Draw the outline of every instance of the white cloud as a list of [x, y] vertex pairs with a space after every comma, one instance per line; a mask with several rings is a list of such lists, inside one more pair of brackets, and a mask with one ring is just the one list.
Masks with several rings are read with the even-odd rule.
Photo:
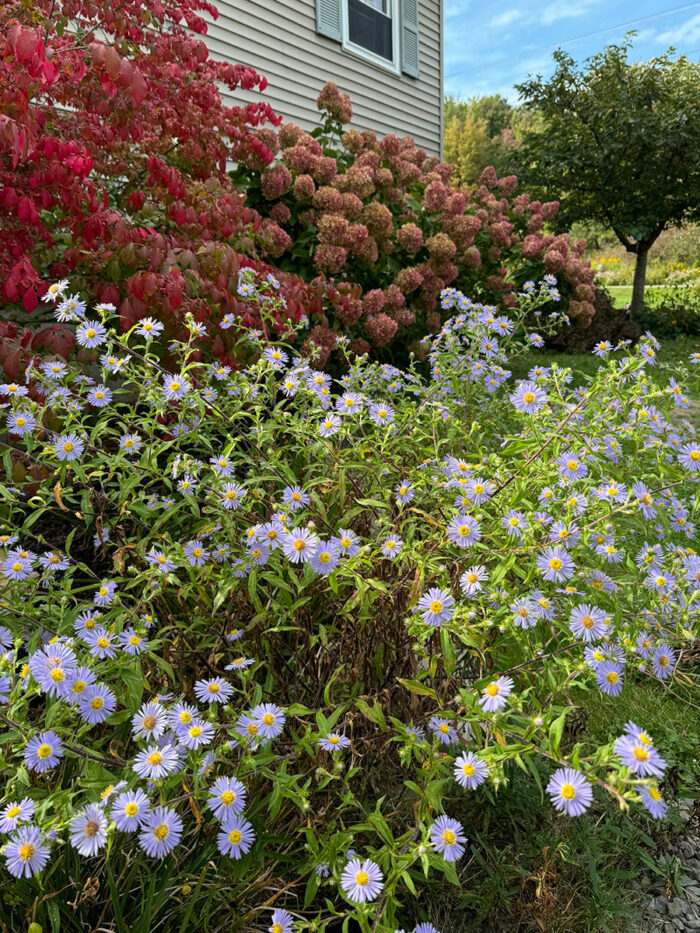
[[682, 24], [658, 35], [657, 41], [665, 45], [692, 44], [700, 40], [700, 15], [699, 13]]
[[510, 9], [494, 17], [489, 24], [490, 27], [499, 28], [506, 27], [522, 17], [521, 11], [517, 9]]
[[551, 25], [561, 20], [573, 18], [581, 16], [588, 12], [591, 6], [596, 4], [598, 0], [580, 0], [576, 3], [569, 0], [552, 0], [544, 9], [540, 18], [541, 25]]

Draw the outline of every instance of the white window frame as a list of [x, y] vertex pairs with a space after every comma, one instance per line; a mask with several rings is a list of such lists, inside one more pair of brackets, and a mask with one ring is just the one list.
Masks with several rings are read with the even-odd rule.
[[401, 75], [400, 24], [399, 20], [400, 14], [400, 7], [399, 0], [390, 0], [392, 28], [392, 43], [393, 61], [388, 60], [360, 46], [349, 41], [349, 23], [348, 0], [341, 0], [342, 14], [342, 30], [343, 38], [342, 47], [344, 51], [364, 59], [381, 68], [397, 75]]

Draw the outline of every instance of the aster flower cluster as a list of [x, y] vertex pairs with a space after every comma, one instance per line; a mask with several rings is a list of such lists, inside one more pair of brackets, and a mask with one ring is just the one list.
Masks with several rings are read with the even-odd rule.
[[[328, 795], [353, 808], [362, 767], [394, 767], [396, 758], [416, 798], [416, 825], [400, 858], [442, 870], [467, 852], [469, 830], [444, 812], [431, 780], [488, 798], [482, 785], [504, 786], [509, 767], [539, 753], [553, 766], [546, 792], [556, 810], [575, 818], [591, 807], [598, 788], [661, 818], [664, 759], [645, 731], [634, 723], [598, 758], [568, 761], [560, 748], [574, 680], [600, 690], [610, 702], [649, 678], [672, 681], [684, 661], [684, 645], [697, 629], [700, 558], [693, 548], [699, 453], [694, 433], [678, 416], [675, 387], [690, 384], [689, 372], [679, 372], [670, 390], [651, 378], [655, 341], [606, 350], [596, 378], [576, 386], [571, 373], [552, 364], [513, 384], [508, 361], [535, 341], [527, 326], [555, 284], [525, 289], [521, 315], [507, 318], [448, 289], [440, 299], [453, 316], [427, 346], [430, 377], [357, 358], [336, 381], [286, 345], [270, 343], [263, 332], [245, 338], [253, 360], [244, 368], [199, 360], [194, 320], [188, 340], [171, 345], [167, 372], [155, 350], [157, 330], [145, 319], [118, 337], [107, 305], [92, 310], [57, 291], [57, 311], [100, 360], [99, 375], [55, 359], [31, 367], [23, 382], [0, 386], [13, 446], [34, 470], [5, 477], [6, 505], [0, 536], [0, 705], [12, 734], [3, 747], [8, 776], [0, 813], [3, 863], [13, 876], [29, 878], [44, 870], [58, 841], [90, 861], [109, 850], [150, 865], [200, 849], [234, 879], [249, 878], [272, 853], [294, 860], [311, 893], [330, 885], [347, 915], [386, 900], [385, 878], [397, 878], [392, 829], [380, 810], [358, 826], [327, 817]], [[244, 273], [242, 298], [276, 309], [275, 284]], [[292, 916], [280, 906], [269, 929], [288, 933]], [[39, 519], [48, 506], [65, 525], [48, 533]], [[537, 319], [537, 337], [561, 321]]]

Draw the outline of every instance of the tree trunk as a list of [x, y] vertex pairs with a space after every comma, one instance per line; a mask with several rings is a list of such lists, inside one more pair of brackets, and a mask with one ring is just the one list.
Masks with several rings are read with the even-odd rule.
[[639, 318], [643, 309], [646, 272], [649, 247], [650, 246], [640, 243], [637, 251], [630, 310], [630, 315], [634, 321]]

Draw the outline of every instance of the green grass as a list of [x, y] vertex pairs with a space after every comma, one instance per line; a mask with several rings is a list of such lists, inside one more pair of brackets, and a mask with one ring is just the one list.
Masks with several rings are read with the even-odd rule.
[[[605, 290], [609, 291], [613, 304], [617, 308], [622, 308], [631, 303], [632, 293], [632, 285], [627, 285], [613, 286], [607, 285]], [[673, 286], [660, 286], [648, 285], [645, 289], [645, 301], [653, 303], [654, 296], [663, 297], [664, 291]]]

